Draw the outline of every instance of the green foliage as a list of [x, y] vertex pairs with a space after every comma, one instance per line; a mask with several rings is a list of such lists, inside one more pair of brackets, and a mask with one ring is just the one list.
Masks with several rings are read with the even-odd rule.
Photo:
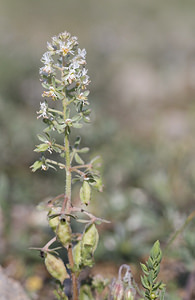
[[141, 280], [143, 288], [146, 290], [145, 293], [145, 299], [151, 300], [155, 299], [164, 300], [165, 286], [162, 282], [158, 282], [157, 279], [160, 269], [160, 263], [162, 259], [162, 254], [159, 241], [156, 241], [153, 246], [151, 250], [150, 255], [146, 264], [141, 263], [141, 267], [144, 274], [144, 276], [141, 276]]

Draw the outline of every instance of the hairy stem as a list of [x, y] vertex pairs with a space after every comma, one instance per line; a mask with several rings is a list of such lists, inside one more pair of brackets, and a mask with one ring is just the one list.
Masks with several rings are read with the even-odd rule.
[[[66, 170], [65, 168], [66, 176], [65, 186], [66, 204], [66, 212], [70, 214], [71, 206], [72, 206], [71, 199], [71, 181], [72, 177], [71, 172], [70, 153], [70, 149], [69, 136], [66, 130], [65, 131], [64, 143], [65, 151], [65, 158]], [[73, 271], [71, 275], [72, 277], [72, 286], [73, 296], [73, 300], [78, 300], [78, 292], [77, 279], [76, 275]], [[73, 269], [74, 265], [74, 263], [72, 251], [72, 243], [70, 243], [68, 247], [68, 258], [71, 270]], [[63, 106], [64, 122], [66, 119], [66, 111], [67, 103], [66, 98], [64, 98], [63, 102]], [[71, 232], [70, 217], [67, 217], [67, 223], [69, 224], [70, 230]]]

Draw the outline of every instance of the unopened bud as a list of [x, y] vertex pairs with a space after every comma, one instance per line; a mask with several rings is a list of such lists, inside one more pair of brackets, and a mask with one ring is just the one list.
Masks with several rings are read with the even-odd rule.
[[111, 294], [113, 296], [113, 300], [123, 300], [124, 298], [123, 299], [124, 295], [124, 287], [122, 281], [118, 280], [113, 284]]
[[127, 287], [125, 290], [124, 295], [124, 300], [134, 300], [135, 299], [135, 295], [136, 293], [134, 288], [133, 287], [129, 288], [131, 287]]
[[66, 268], [63, 262], [60, 258], [53, 255], [49, 253], [46, 253], [45, 260], [45, 265], [48, 271], [51, 275], [53, 277], [61, 282], [61, 285], [65, 279], [68, 278], [69, 278], [69, 276], [66, 270]]

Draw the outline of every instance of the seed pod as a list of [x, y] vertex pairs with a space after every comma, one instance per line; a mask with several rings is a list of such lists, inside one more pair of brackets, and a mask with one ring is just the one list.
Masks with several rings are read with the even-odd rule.
[[50, 216], [48, 216], [48, 219], [49, 225], [54, 232], [56, 232], [57, 227], [59, 223], [59, 216], [54, 217]]
[[49, 253], [46, 253], [45, 260], [45, 265], [48, 271], [51, 275], [53, 277], [61, 282], [61, 285], [65, 279], [68, 278], [69, 278], [69, 276], [66, 270], [66, 268], [63, 262], [60, 258], [53, 255]]
[[82, 261], [81, 252], [81, 245], [82, 247], [81, 242], [80, 240], [74, 247], [73, 250], [73, 256], [74, 262], [78, 269], [79, 267], [80, 266]]
[[[60, 211], [59, 208], [53, 208], [49, 211], [48, 216], [48, 221], [51, 228], [55, 233], [57, 228], [57, 227], [60, 221], [59, 218], [60, 217], [56, 214], [59, 214]], [[56, 215], [58, 216], [55, 216]]]
[[97, 247], [98, 242], [99, 238], [99, 235], [96, 227], [94, 223], [86, 227], [85, 231], [82, 238], [82, 245], [84, 246], [88, 245], [91, 246], [92, 250], [92, 253], [94, 253]]
[[88, 182], [86, 181], [84, 181], [82, 186], [80, 190], [80, 198], [82, 203], [86, 205], [88, 205], [90, 201], [91, 197], [91, 188]]
[[99, 235], [97, 230], [95, 224], [91, 224], [86, 228], [82, 238], [82, 245], [81, 250], [82, 262], [83, 264], [91, 267], [93, 264], [93, 255], [97, 247], [98, 242], [99, 238]]
[[64, 218], [63, 217], [60, 221], [56, 230], [56, 234], [58, 239], [62, 244], [65, 248], [66, 247], [70, 244], [71, 240], [71, 234], [70, 227]]

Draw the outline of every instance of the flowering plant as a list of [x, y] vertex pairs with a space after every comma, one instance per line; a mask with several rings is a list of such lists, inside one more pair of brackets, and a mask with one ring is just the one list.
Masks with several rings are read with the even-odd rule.
[[[78, 299], [78, 277], [83, 267], [93, 265], [93, 256], [97, 246], [99, 237], [96, 225], [106, 221], [96, 217], [92, 214], [86, 211], [82, 206], [86, 206], [90, 203], [91, 195], [91, 188], [93, 187], [101, 191], [102, 187], [98, 165], [99, 157], [94, 158], [90, 162], [85, 163], [81, 155], [89, 151], [88, 147], [80, 148], [80, 137], [77, 137], [74, 143], [70, 145], [70, 134], [72, 129], [83, 127], [82, 121], [86, 122], [90, 121], [89, 115], [90, 115], [89, 103], [87, 98], [89, 93], [86, 86], [90, 83], [86, 67], [86, 50], [78, 48], [78, 42], [76, 37], [72, 37], [68, 32], [63, 32], [58, 35], [53, 37], [51, 43], [46, 44], [48, 51], [44, 53], [41, 60], [44, 66], [40, 68], [41, 81], [44, 91], [42, 95], [44, 101], [40, 103], [40, 109], [38, 112], [38, 118], [42, 118], [47, 127], [38, 136], [41, 143], [37, 145], [35, 151], [41, 153], [41, 157], [31, 166], [33, 173], [40, 168], [45, 171], [51, 168], [56, 170], [56, 166], [65, 171], [65, 189], [63, 194], [59, 195], [52, 199], [47, 203], [48, 215], [48, 221], [55, 234], [54, 238], [45, 245], [40, 251], [45, 258], [45, 263], [49, 273], [63, 284], [66, 279], [71, 280], [73, 299]], [[65, 267], [61, 259], [55, 256], [57, 248], [53, 249], [49, 248], [57, 239], [66, 250], [69, 262], [69, 265]], [[80, 207], [75, 206], [71, 197], [72, 183], [79, 181], [81, 185], [80, 192]], [[75, 222], [87, 223], [82, 233], [72, 233], [72, 223]], [[64, 144], [59, 144], [51, 134], [53, 131], [63, 136]], [[59, 155], [59, 160], [54, 160], [49, 157], [55, 152]], [[77, 218], [79, 213], [88, 218], [82, 219]], [[46, 99], [50, 99], [55, 105], [54, 108]], [[64, 297], [69, 296], [65, 293]]]
[[[87, 87], [90, 82], [86, 67], [86, 50], [78, 48], [78, 42], [76, 37], [72, 37], [68, 32], [64, 32], [52, 38], [51, 42], [47, 44], [47, 52], [44, 53], [41, 60], [44, 66], [40, 68], [41, 83], [44, 89], [42, 96], [45, 99], [40, 104], [40, 109], [37, 113], [39, 118], [41, 118], [46, 126], [42, 134], [37, 135], [41, 143], [35, 147], [35, 151], [41, 154], [40, 158], [31, 166], [33, 173], [39, 169], [46, 171], [50, 168], [63, 170], [65, 174], [65, 188], [63, 193], [55, 197], [46, 203], [48, 222], [54, 233], [54, 237], [42, 248], [33, 248], [41, 251], [41, 255], [44, 259], [47, 270], [57, 281], [59, 285], [55, 293], [57, 298], [66, 300], [71, 299], [75, 300], [82, 299], [94, 299], [92, 290], [102, 292], [107, 288], [108, 291], [103, 295], [104, 299], [131, 300], [135, 300], [135, 289], [132, 285], [132, 277], [130, 269], [127, 265], [123, 265], [119, 271], [119, 278], [110, 285], [108, 280], [98, 277], [94, 278], [91, 284], [92, 288], [87, 285], [82, 286], [79, 277], [82, 271], [86, 267], [92, 267], [94, 263], [94, 254], [98, 244], [99, 238], [97, 225], [107, 221], [96, 216], [85, 209], [90, 204], [92, 187], [102, 192], [102, 183], [99, 168], [99, 157], [94, 158], [88, 162], [85, 162], [82, 155], [90, 151], [88, 147], [80, 148], [81, 137], [77, 137], [73, 142], [70, 138], [72, 130], [82, 128], [83, 122], [90, 123], [90, 113], [88, 97], [89, 93]], [[75, 204], [72, 198], [72, 184], [77, 182], [80, 183], [80, 191], [79, 204]], [[68, 262], [66, 266], [56, 250], [62, 248], [67, 252]], [[81, 232], [73, 232], [74, 221], [85, 225]], [[148, 280], [144, 279], [145, 288], [153, 291], [151, 288], [152, 283], [150, 278], [150, 285], [146, 285]], [[60, 243], [60, 247], [51, 248], [51, 245], [56, 241]], [[147, 276], [149, 270], [143, 267], [143, 270]], [[53, 154], [57, 155], [57, 159], [50, 158]], [[60, 142], [60, 136], [63, 136], [63, 143]], [[147, 299], [155, 299], [149, 297], [147, 292]], [[125, 269], [125, 276], [121, 272]]]

